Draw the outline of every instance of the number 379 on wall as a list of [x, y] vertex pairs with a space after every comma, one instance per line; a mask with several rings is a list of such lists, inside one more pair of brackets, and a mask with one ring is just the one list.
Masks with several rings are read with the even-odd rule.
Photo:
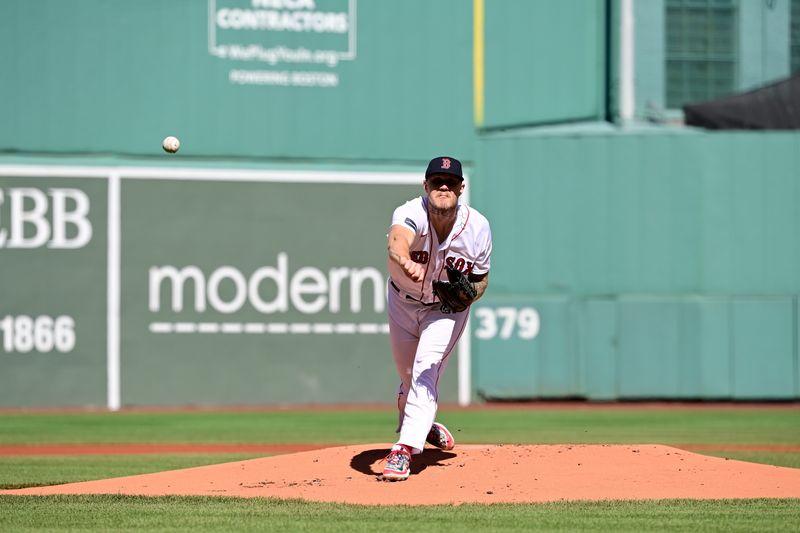
[[515, 337], [523, 339], [534, 339], [540, 331], [540, 315], [533, 307], [480, 307], [475, 309], [473, 315], [477, 323], [473, 325], [475, 336], [479, 339], [491, 339], [495, 338], [508, 339]]

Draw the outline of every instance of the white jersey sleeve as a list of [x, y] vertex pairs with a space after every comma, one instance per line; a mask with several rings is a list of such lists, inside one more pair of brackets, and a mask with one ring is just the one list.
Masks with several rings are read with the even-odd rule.
[[473, 274], [481, 275], [489, 272], [491, 265], [492, 239], [490, 226], [487, 219], [481, 214], [475, 210], [471, 208], [472, 218], [474, 218], [475, 236], [474, 240], [475, 248], [475, 257], [473, 266], [471, 270]]
[[401, 225], [413, 231], [417, 236], [417, 238], [426, 232], [428, 222], [427, 217], [427, 213], [424, 207], [424, 201], [422, 197], [418, 197], [407, 202], [395, 209], [392, 218], [391, 225]]

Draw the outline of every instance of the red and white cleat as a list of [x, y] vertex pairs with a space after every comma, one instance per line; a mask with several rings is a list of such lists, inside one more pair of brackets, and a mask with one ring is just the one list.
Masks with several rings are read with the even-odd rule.
[[453, 436], [443, 424], [436, 422], [434, 422], [425, 441], [434, 446], [443, 450], [452, 450], [455, 446], [455, 442]]
[[402, 481], [407, 479], [410, 474], [411, 454], [406, 449], [392, 450], [386, 458], [386, 462], [381, 479], [387, 481]]

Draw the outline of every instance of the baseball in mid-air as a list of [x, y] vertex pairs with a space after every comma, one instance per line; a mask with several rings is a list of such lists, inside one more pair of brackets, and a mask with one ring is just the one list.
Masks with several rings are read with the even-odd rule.
[[162, 142], [162, 146], [164, 150], [169, 153], [174, 153], [178, 151], [180, 147], [180, 142], [178, 138], [174, 136], [167, 136]]

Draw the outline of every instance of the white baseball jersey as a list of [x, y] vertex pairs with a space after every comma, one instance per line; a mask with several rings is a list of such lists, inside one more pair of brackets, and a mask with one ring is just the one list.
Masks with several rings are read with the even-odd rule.
[[431, 226], [427, 209], [428, 197], [422, 196], [406, 202], [393, 212], [392, 225], [401, 225], [414, 231], [415, 236], [410, 248], [410, 259], [425, 266], [425, 277], [421, 283], [415, 282], [406, 276], [399, 265], [390, 261], [389, 273], [393, 283], [407, 294], [424, 303], [431, 303], [435, 301], [432, 289], [432, 281], [436, 279], [447, 280], [445, 265], [454, 267], [464, 273], [485, 274], [490, 270], [490, 258], [492, 247], [491, 231], [487, 219], [475, 209], [462, 204], [458, 205], [457, 217], [451, 233], [443, 242], [439, 242], [436, 232]]

